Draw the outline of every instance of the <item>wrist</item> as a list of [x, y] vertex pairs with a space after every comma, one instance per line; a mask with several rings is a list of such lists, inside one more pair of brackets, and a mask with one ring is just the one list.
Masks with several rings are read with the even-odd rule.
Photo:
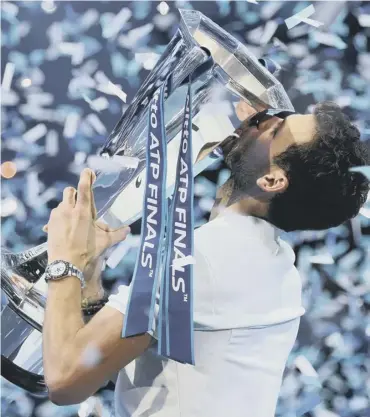
[[102, 285], [93, 285], [90, 283], [88, 281], [85, 287], [82, 291], [82, 298], [84, 302], [89, 304], [102, 299], [106, 297], [106, 293]]

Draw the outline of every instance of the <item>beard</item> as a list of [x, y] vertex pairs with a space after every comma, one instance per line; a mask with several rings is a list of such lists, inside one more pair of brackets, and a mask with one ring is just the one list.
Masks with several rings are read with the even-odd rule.
[[269, 158], [269, 144], [258, 139], [258, 131], [251, 129], [243, 132], [240, 138], [230, 136], [222, 143], [221, 147], [223, 151], [225, 164], [231, 170], [230, 180], [233, 185], [233, 194], [238, 199], [242, 198], [248, 195], [253, 196], [259, 195], [261, 191], [256, 183], [260, 177], [266, 174], [270, 165]]
[[250, 159], [251, 151], [254, 142], [244, 138], [238, 138], [232, 137], [231, 139], [227, 138], [225, 144], [222, 148], [224, 155], [224, 159], [226, 166], [230, 169], [231, 173], [230, 177], [233, 182], [233, 187], [235, 191], [243, 192], [247, 192], [256, 181], [258, 177], [258, 171]]

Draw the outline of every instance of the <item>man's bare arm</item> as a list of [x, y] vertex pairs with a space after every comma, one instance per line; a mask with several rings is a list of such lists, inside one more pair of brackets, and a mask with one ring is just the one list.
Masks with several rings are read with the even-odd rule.
[[[105, 306], [88, 324], [84, 324], [81, 312], [81, 290], [79, 281], [74, 276], [60, 281], [49, 283], [46, 311], [43, 331], [44, 369], [45, 378], [51, 400], [60, 405], [65, 405], [79, 403], [95, 393], [111, 376], [145, 351], [149, 346], [152, 339], [150, 335], [146, 334], [125, 339], [121, 337], [124, 315], [115, 309]], [[96, 360], [97, 364], [92, 364], [91, 360]]]

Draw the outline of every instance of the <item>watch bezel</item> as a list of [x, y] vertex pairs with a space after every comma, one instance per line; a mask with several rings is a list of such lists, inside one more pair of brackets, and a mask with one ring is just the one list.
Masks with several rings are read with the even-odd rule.
[[[57, 260], [48, 265], [48, 275], [53, 278], [58, 278], [62, 277], [66, 275], [68, 271], [68, 263], [65, 261], [61, 260]], [[51, 273], [51, 267], [57, 264], [61, 264], [60, 263], [64, 264], [64, 270], [62, 273], [58, 274]]]

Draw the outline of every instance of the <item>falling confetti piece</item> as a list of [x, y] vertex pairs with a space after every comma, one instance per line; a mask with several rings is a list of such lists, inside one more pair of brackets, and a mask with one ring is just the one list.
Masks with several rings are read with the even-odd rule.
[[13, 215], [16, 212], [17, 208], [17, 200], [14, 198], [6, 198], [1, 200], [1, 217], [5, 217]]
[[148, 53], [135, 53], [135, 58], [145, 69], [150, 70], [154, 68], [160, 57], [160, 55], [155, 53], [150, 52]]
[[96, 170], [100, 170], [104, 172], [118, 172], [126, 168], [136, 169], [139, 163], [139, 159], [135, 157], [131, 157], [125, 156], [114, 155], [110, 158], [106, 158], [101, 156], [96, 155], [92, 155], [87, 158], [87, 165], [92, 169]]
[[31, 143], [35, 142], [41, 138], [47, 133], [47, 129], [45, 124], [42, 123], [35, 126], [31, 129], [25, 133], [24, 132], [23, 138], [26, 142]]
[[273, 45], [276, 47], [278, 47], [285, 51], [288, 50], [288, 47], [282, 42], [277, 38], [275, 36], [273, 39]]
[[78, 65], [82, 63], [84, 58], [85, 47], [83, 43], [82, 42], [76, 43], [67, 42], [63, 42], [58, 45], [58, 46], [61, 53], [71, 56], [73, 65]]
[[365, 27], [370, 27], [370, 14], [360, 14], [358, 18], [358, 19], [360, 26]]
[[313, 367], [312, 365], [306, 357], [302, 355], [298, 355], [300, 356], [297, 356], [294, 363], [301, 373], [307, 376], [314, 377], [318, 378], [318, 375], [316, 371]]
[[125, 7], [121, 9], [121, 10], [109, 23], [109, 24], [105, 26], [103, 30], [102, 35], [104, 38], [112, 38], [117, 36], [127, 22], [128, 22], [132, 15], [132, 13], [130, 9], [126, 7]]
[[108, 87], [112, 94], [117, 95], [115, 96], [119, 97], [125, 104], [127, 100], [127, 94], [123, 92], [119, 86], [114, 84], [110, 81], [109, 80]]
[[194, 265], [196, 262], [194, 257], [189, 255], [190, 256], [187, 256], [173, 260], [173, 262], [171, 266], [177, 269], [177, 268], [181, 268], [188, 265]]
[[153, 23], [149, 23], [145, 25], [131, 30], [126, 34], [128, 35], [121, 35], [118, 39], [118, 41], [121, 47], [130, 49], [135, 48], [139, 41], [140, 41], [151, 33], [154, 27]]
[[311, 5], [285, 20], [286, 26], [287, 24], [288, 29], [291, 29], [298, 25], [298, 24], [303, 22], [312, 26], [317, 27], [318, 27], [324, 24], [322, 23], [308, 18], [310, 16], [315, 13], [315, 9], [313, 5]]
[[346, 49], [347, 47], [346, 43], [338, 36], [334, 34], [330, 33], [315, 31], [311, 33], [312, 38], [319, 43], [335, 47], [338, 49]]
[[90, 122], [89, 123], [98, 133], [103, 135], [107, 133], [105, 126], [103, 124], [97, 115], [91, 113], [86, 117], [86, 121]]
[[334, 264], [334, 260], [332, 256], [328, 253], [326, 254], [320, 254], [312, 256], [309, 259], [311, 263], [316, 264]]
[[100, 349], [96, 346], [90, 343], [87, 346], [83, 352], [81, 358], [81, 363], [87, 368], [92, 368], [100, 363], [102, 359], [102, 355]]
[[169, 7], [168, 5], [165, 1], [161, 1], [159, 5], [157, 7], [158, 12], [162, 15], [167, 15], [167, 12], [168, 14], [170, 8]]
[[261, 4], [260, 15], [264, 20], [268, 20], [272, 18], [275, 13], [282, 7], [283, 3], [282, 1], [276, 1], [272, 2], [267, 2], [263, 4]]
[[108, 108], [109, 106], [109, 101], [104, 97], [100, 97], [90, 102], [91, 108], [99, 112]]
[[77, 131], [80, 120], [80, 115], [77, 113], [70, 113], [66, 118], [65, 124], [64, 127], [63, 136], [67, 138], [71, 138], [74, 137]]
[[13, 18], [15, 18], [17, 15], [19, 10], [18, 6], [13, 3], [7, 2], [2, 2], [1, 5], [3, 14], [4, 13], [5, 13]]
[[362, 174], [367, 177], [368, 180], [370, 180], [370, 165], [366, 165], [368, 166], [362, 166], [350, 168], [349, 170], [353, 172], [358, 172]]
[[46, 138], [45, 149], [46, 154], [47, 154], [52, 157], [57, 155], [59, 150], [59, 144], [58, 135], [56, 131], [54, 130], [50, 130], [47, 134]]
[[11, 87], [12, 80], [14, 75], [14, 71], [15, 67], [13, 63], [8, 62], [6, 65], [4, 72], [2, 83], [1, 87], [3, 91], [9, 91]]
[[13, 91], [6, 91], [6, 90], [1, 92], [1, 101], [3, 106], [14, 106], [19, 103], [19, 98], [17, 94]]
[[262, 45], [266, 45], [270, 40], [275, 33], [279, 25], [280, 24], [276, 21], [272, 20], [270, 21], [268, 21], [265, 26], [264, 31], [260, 40], [260, 44]]

